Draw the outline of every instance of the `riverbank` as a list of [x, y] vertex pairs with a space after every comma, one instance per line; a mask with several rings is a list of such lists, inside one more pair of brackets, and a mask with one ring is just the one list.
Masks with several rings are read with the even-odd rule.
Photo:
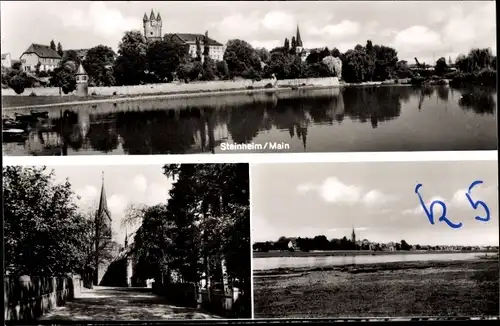
[[292, 268], [272, 271], [254, 272], [254, 315], [258, 318], [308, 318], [353, 317], [462, 316], [498, 316], [499, 286], [498, 287], [499, 268], [498, 259], [479, 259], [466, 261], [432, 262], [428, 261], [345, 266], [317, 269], [298, 269]]
[[269, 93], [302, 89], [327, 89], [335, 86], [302, 86], [294, 87], [283, 87], [267, 88], [263, 87], [255, 88], [251, 87], [242, 89], [230, 90], [204, 91], [189, 91], [174, 93], [162, 93], [127, 95], [99, 95], [83, 97], [79, 97], [75, 95], [53, 96], [26, 96], [10, 95], [2, 96], [2, 108], [12, 110], [61, 106], [70, 106], [82, 104], [94, 104], [114, 102], [126, 102], [148, 100], [176, 99], [209, 96], [218, 96], [242, 94]]
[[309, 252], [297, 251], [273, 251], [265, 252], [253, 251], [253, 258], [262, 258], [285, 257], [318, 257], [337, 256], [370, 255], [387, 255], [410, 254], [442, 254], [465, 253], [498, 253], [498, 250], [487, 250], [465, 251], [456, 250], [452, 251], [415, 250], [413, 251], [381, 251], [359, 250], [333, 250], [329, 251], [313, 251]]

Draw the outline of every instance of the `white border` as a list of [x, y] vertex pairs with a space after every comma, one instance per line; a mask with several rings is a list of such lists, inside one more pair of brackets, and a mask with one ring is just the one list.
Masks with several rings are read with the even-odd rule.
[[248, 190], [249, 194], [249, 203], [250, 213], [249, 211], [250, 225], [250, 267], [251, 271], [250, 275], [251, 275], [250, 287], [251, 291], [250, 295], [251, 305], [251, 319], [255, 319], [254, 314], [254, 291], [253, 258], [253, 225], [252, 220], [253, 222], [252, 188], [252, 164], [248, 164], [249, 188]]
[[261, 153], [229, 154], [192, 154], [170, 155], [90, 155], [58, 156], [3, 156], [3, 165], [48, 165], [53, 166], [62, 165], [66, 166], [73, 165], [77, 166], [128, 165], [152, 165], [178, 163], [247, 163], [251, 164], [262, 163], [283, 163], [360, 162], [407, 162], [430, 161], [471, 161], [498, 160], [498, 150], [492, 151], [457, 151], [407, 152], [368, 152], [338, 153], [286, 153], [286, 152], [267, 154]]

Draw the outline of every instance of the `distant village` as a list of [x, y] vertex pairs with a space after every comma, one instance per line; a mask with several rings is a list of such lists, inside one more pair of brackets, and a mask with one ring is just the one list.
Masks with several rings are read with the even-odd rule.
[[313, 238], [289, 237], [280, 237], [277, 241], [257, 242], [253, 244], [253, 251], [259, 252], [280, 251], [301, 251], [305, 252], [314, 251], [351, 250], [382, 251], [386, 251], [390, 252], [399, 251], [479, 251], [498, 250], [499, 246], [466, 246], [452, 245], [430, 246], [432, 245], [409, 244], [404, 240], [397, 242], [392, 242], [382, 243], [372, 242], [367, 239], [357, 240], [354, 228], [349, 240], [346, 236], [340, 239], [335, 239], [328, 240], [325, 235], [320, 235]]

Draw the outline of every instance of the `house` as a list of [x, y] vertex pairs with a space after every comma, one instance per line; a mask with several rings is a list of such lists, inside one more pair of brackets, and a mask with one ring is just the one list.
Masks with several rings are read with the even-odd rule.
[[298, 248], [297, 243], [296, 238], [283, 238], [285, 239], [280, 239], [274, 243], [274, 249], [277, 250], [283, 251], [287, 250], [290, 251], [294, 251], [299, 250], [299, 246]]
[[28, 48], [20, 57], [23, 67], [24, 71], [28, 72], [32, 72], [36, 71], [38, 64], [40, 71], [52, 71], [58, 66], [61, 61], [62, 57], [54, 50], [50, 46], [32, 43]]
[[204, 40], [207, 39], [209, 48], [209, 56], [212, 60], [217, 61], [222, 61], [226, 47], [222, 44], [208, 37], [208, 31], [205, 35], [201, 34], [181, 33], [174, 33], [165, 35], [168, 39], [174, 42], [178, 42], [182, 44], [189, 45], [189, 53], [193, 58], [197, 56], [196, 41], [199, 41], [202, 53], [203, 53], [204, 49]]
[[7, 68], [11, 68], [12, 64], [11, 54], [9, 53], [3, 53], [5, 54], [1, 54], [1, 66]]

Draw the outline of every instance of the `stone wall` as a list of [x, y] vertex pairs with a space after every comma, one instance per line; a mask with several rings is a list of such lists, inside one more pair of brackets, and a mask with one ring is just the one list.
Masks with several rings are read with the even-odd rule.
[[[156, 94], [161, 93], [166, 94], [173, 93], [196, 92], [204, 92], [227, 91], [233, 90], [265, 87], [268, 83], [282, 87], [305, 86], [314, 86], [331, 87], [339, 86], [339, 81], [337, 77], [330, 77], [326, 78], [320, 78], [298, 79], [283, 80], [265, 79], [258, 81], [246, 80], [224, 81], [216, 81], [185, 83], [170, 83], [126, 86], [100, 87], [88, 87], [89, 95], [95, 94], [101, 96], [122, 95], [126, 96]], [[59, 96], [59, 89], [54, 87], [26, 88], [24, 92], [18, 96], [29, 96], [32, 92], [39, 96]], [[2, 95], [16, 96], [15, 92], [11, 88], [2, 90]], [[75, 95], [74, 91], [73, 93], [62, 96]]]
[[55, 307], [63, 305], [67, 301], [79, 297], [81, 293], [81, 281], [78, 275], [73, 276], [53, 277], [41, 277], [19, 276], [21, 277], [7, 276], [4, 277], [4, 320], [27, 321], [34, 320]]

